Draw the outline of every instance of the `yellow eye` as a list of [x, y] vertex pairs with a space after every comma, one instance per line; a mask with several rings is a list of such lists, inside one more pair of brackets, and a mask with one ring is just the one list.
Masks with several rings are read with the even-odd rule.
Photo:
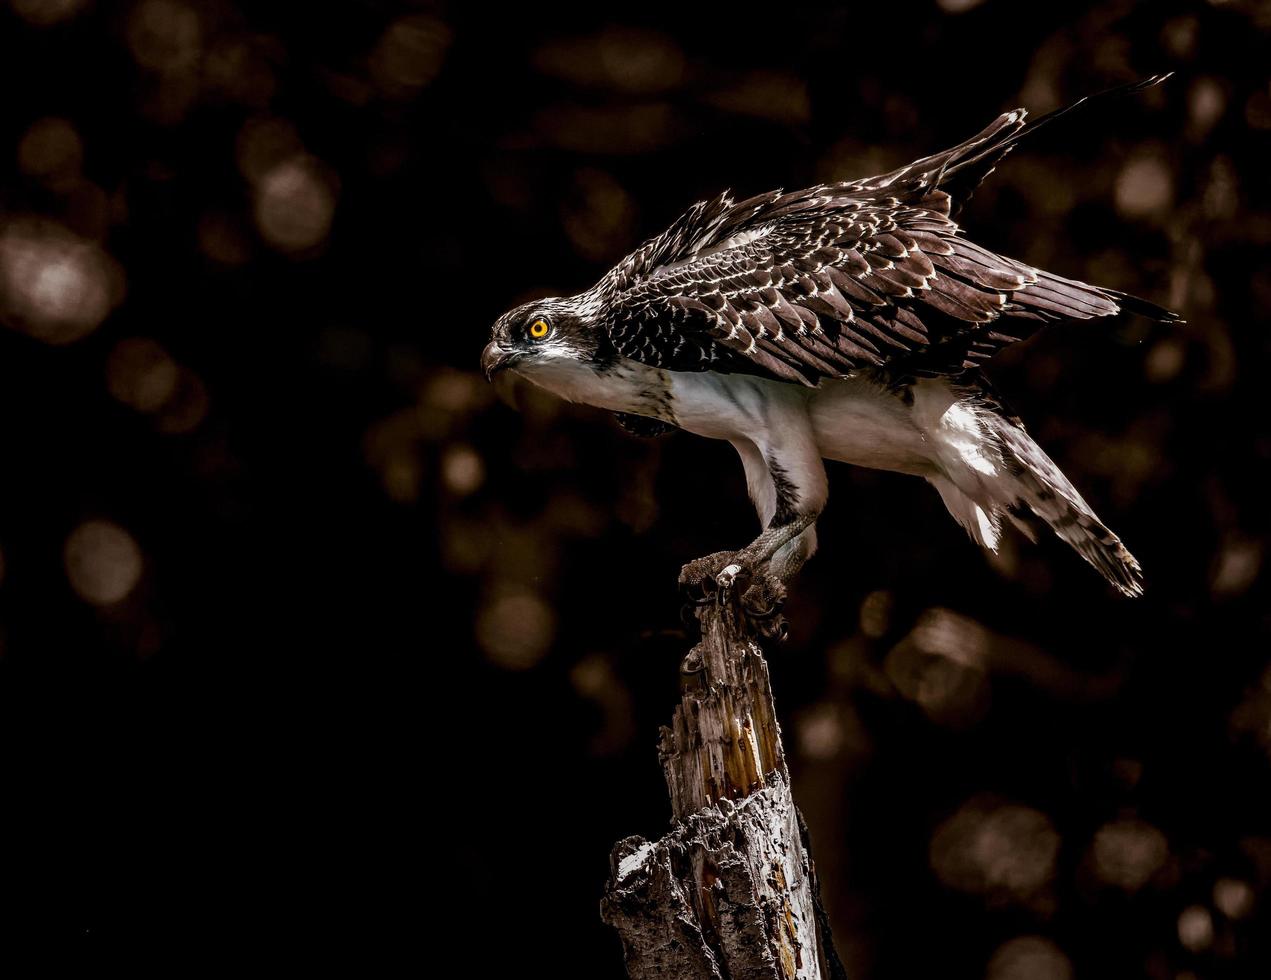
[[547, 336], [549, 329], [549, 325], [545, 319], [537, 319], [531, 325], [528, 332], [531, 337], [535, 339], [542, 339]]

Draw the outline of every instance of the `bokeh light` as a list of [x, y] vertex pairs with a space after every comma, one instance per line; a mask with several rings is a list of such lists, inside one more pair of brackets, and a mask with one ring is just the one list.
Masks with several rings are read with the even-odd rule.
[[861, 630], [868, 638], [877, 639], [885, 635], [890, 627], [894, 601], [894, 596], [886, 590], [876, 590], [869, 593], [862, 602], [860, 610], [860, 622]]
[[1163, 338], [1148, 350], [1144, 364], [1144, 373], [1148, 380], [1157, 384], [1167, 383], [1178, 377], [1186, 364], [1186, 345], [1178, 338]]
[[107, 359], [107, 387], [111, 394], [121, 402], [141, 412], [151, 413], [158, 410], [171, 398], [177, 387], [179, 372], [177, 364], [157, 342], [147, 338], [125, 338], [116, 344]]
[[567, 104], [549, 106], [536, 113], [532, 122], [532, 142], [542, 142], [566, 152], [589, 155], [632, 155], [663, 149], [677, 142], [680, 121], [668, 106], [656, 102], [652, 104], [594, 106]]
[[832, 759], [843, 747], [845, 739], [844, 726], [834, 705], [826, 703], [818, 705], [801, 713], [796, 719], [795, 732], [800, 753], [808, 758], [823, 760]]
[[194, 69], [200, 57], [202, 30], [199, 15], [195, 8], [177, 0], [142, 0], [133, 9], [128, 21], [127, 40], [134, 57], [141, 66], [157, 72], [178, 72]]
[[487, 522], [468, 519], [453, 514], [444, 522], [442, 528], [441, 557], [442, 567], [449, 573], [457, 575], [473, 575], [481, 571], [489, 560], [494, 548], [494, 532]]
[[331, 173], [312, 156], [298, 155], [285, 159], [269, 168], [261, 177], [256, 186], [255, 216], [258, 228], [265, 241], [277, 249], [287, 252], [299, 252], [314, 248], [325, 240], [334, 216], [336, 197], [336, 183]]
[[88, 5], [89, 0], [10, 0], [11, 6], [15, 13], [32, 25], [44, 27], [72, 18]]
[[635, 208], [629, 195], [618, 181], [606, 172], [589, 168], [575, 174], [573, 192], [562, 202], [562, 222], [566, 232], [579, 254], [598, 261], [620, 255], [623, 248], [631, 244], [634, 232]]
[[34, 122], [22, 136], [18, 146], [18, 165], [23, 172], [44, 182], [54, 189], [63, 190], [69, 188], [79, 178], [84, 154], [82, 141], [74, 125], [68, 120], [55, 117], [47, 117]]
[[1177, 925], [1179, 940], [1185, 948], [1194, 953], [1199, 953], [1208, 949], [1214, 942], [1214, 923], [1210, 911], [1202, 905], [1194, 905], [1188, 907], [1180, 914]]
[[1227, 98], [1222, 85], [1218, 80], [1211, 77], [1199, 77], [1193, 83], [1188, 97], [1189, 111], [1189, 124], [1193, 138], [1201, 138], [1209, 132], [1222, 116], [1226, 108]]
[[68, 537], [64, 551], [65, 569], [72, 588], [84, 600], [94, 605], [108, 606], [121, 602], [134, 590], [141, 576], [143, 563], [141, 550], [129, 532], [113, 522], [102, 520], [89, 520], [79, 525]]
[[481, 380], [475, 373], [443, 369], [431, 374], [425, 386], [422, 397], [422, 404], [428, 408], [437, 410], [450, 415], [458, 415], [488, 402], [488, 388], [482, 385]]
[[385, 457], [381, 470], [383, 485], [389, 497], [401, 503], [410, 503], [416, 500], [420, 494], [423, 478], [423, 470], [414, 452], [402, 450], [393, 450]]
[[156, 425], [159, 431], [170, 434], [185, 434], [193, 431], [202, 423], [210, 408], [210, 400], [206, 386], [200, 377], [187, 368], [182, 367], [178, 369], [175, 389], [170, 398], [166, 400], [158, 414]]
[[125, 338], [116, 343], [106, 360], [107, 388], [113, 397], [139, 412], [153, 416], [156, 430], [170, 434], [190, 433], [199, 426], [209, 410], [210, 400], [203, 381], [189, 369], [177, 363], [157, 341], [149, 338]]
[[1115, 202], [1121, 213], [1130, 218], [1141, 218], [1158, 215], [1168, 207], [1173, 197], [1172, 174], [1174, 169], [1164, 157], [1156, 153], [1136, 157], [1127, 162], [1117, 178], [1115, 190]]
[[238, 168], [245, 180], [254, 185], [264, 179], [268, 173], [288, 159], [302, 154], [303, 146], [298, 132], [292, 122], [272, 116], [256, 116], [247, 120], [238, 131], [235, 147], [235, 157]]
[[884, 663], [886, 674], [902, 695], [917, 704], [933, 721], [955, 727], [965, 727], [979, 720], [988, 706], [989, 688], [986, 665], [987, 635], [983, 627], [970, 618], [942, 609], [933, 609], [923, 614], [912, 631], [888, 653]]
[[601, 713], [601, 725], [589, 744], [593, 755], [610, 755], [628, 747], [635, 735], [634, 710], [631, 695], [614, 669], [611, 659], [603, 655], [593, 654], [583, 659], [570, 670], [570, 681], [578, 696], [592, 703]]
[[371, 73], [382, 93], [394, 98], [408, 98], [433, 81], [440, 72], [452, 38], [450, 30], [444, 22], [430, 15], [421, 14], [404, 17], [392, 23], [381, 38], [371, 58]]
[[1255, 899], [1253, 888], [1247, 882], [1234, 878], [1224, 877], [1216, 880], [1213, 891], [1214, 906], [1230, 919], [1238, 920], [1247, 918], [1253, 910]]
[[533, 55], [534, 66], [546, 75], [564, 80], [584, 88], [607, 88], [632, 94], [653, 95], [678, 87], [683, 79], [686, 68], [686, 59], [683, 51], [673, 39], [659, 32], [625, 26], [610, 26], [595, 35], [553, 39], [537, 48]]
[[[1213, 160], [1209, 168], [1208, 178], [1205, 183], [1201, 203], [1206, 217], [1218, 221], [1229, 220], [1237, 214], [1240, 204], [1237, 175], [1231, 159], [1220, 155]], [[1207, 291], [1212, 294], [1212, 285]]]
[[1137, 818], [1126, 817], [1104, 824], [1095, 833], [1091, 849], [1094, 873], [1103, 883], [1131, 893], [1142, 889], [1164, 865], [1169, 855], [1168, 842], [1159, 829]]
[[937, 828], [930, 841], [929, 856], [932, 869], [942, 882], [954, 889], [980, 895], [992, 903], [1014, 902], [1034, 907], [1046, 901], [1042, 891], [1054, 875], [1060, 837], [1048, 817], [1036, 809], [986, 796], [977, 796], [969, 801]]
[[1059, 947], [1052, 941], [1040, 936], [1021, 936], [1008, 941], [997, 949], [990, 960], [985, 980], [1072, 980], [1074, 975], [1071, 962]]
[[57, 223], [36, 219], [15, 219], [0, 227], [0, 311], [7, 324], [49, 344], [69, 344], [93, 331], [122, 297], [123, 281], [121, 269], [99, 245], [79, 237]]
[[479, 610], [476, 623], [477, 640], [489, 659], [498, 666], [511, 670], [526, 670], [538, 664], [549, 650], [555, 633], [555, 616], [551, 608], [539, 595], [524, 591], [509, 591], [492, 598]]
[[485, 465], [479, 453], [470, 445], [460, 444], [449, 447], [445, 452], [442, 459], [442, 476], [448, 490], [457, 496], [466, 496], [476, 491], [485, 480]]
[[1210, 584], [1211, 592], [1217, 597], [1229, 597], [1243, 594], [1253, 586], [1261, 570], [1263, 559], [1263, 546], [1259, 540], [1232, 538], [1225, 542], [1215, 561]]
[[798, 75], [777, 71], [753, 70], [739, 77], [731, 84], [715, 89], [706, 95], [706, 101], [719, 110], [790, 126], [804, 125], [811, 120], [811, 104], [806, 81]]
[[1265, 91], [1251, 93], [1245, 104], [1245, 120], [1250, 129], [1266, 131], [1271, 128], [1271, 92]]
[[262, 109], [270, 103], [278, 85], [271, 61], [283, 60], [283, 53], [275, 40], [265, 37], [252, 37], [230, 36], [218, 38], [208, 52], [203, 64], [204, 84], [210, 94], [257, 109]]
[[1249, 688], [1242, 699], [1232, 710], [1229, 719], [1230, 727], [1236, 735], [1250, 738], [1259, 746], [1267, 756], [1271, 758], [1271, 664], [1262, 670], [1260, 677]]

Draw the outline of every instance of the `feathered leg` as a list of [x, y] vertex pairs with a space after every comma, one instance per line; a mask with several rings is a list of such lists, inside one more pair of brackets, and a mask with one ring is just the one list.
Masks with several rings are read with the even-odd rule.
[[805, 414], [765, 428], [770, 437], [763, 444], [749, 439], [732, 440], [744, 465], [750, 494], [764, 526], [758, 537], [743, 549], [716, 553], [691, 562], [681, 570], [680, 585], [697, 602], [744, 581], [743, 606], [755, 616], [775, 615], [784, 599], [784, 583], [793, 577], [816, 548], [815, 523], [827, 498], [827, 482], [821, 458]]

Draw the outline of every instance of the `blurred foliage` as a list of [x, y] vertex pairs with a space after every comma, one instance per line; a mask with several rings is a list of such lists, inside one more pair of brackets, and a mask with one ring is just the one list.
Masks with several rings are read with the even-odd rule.
[[672, 583], [682, 561], [749, 539], [754, 522], [733, 450], [680, 435], [649, 442], [524, 386], [487, 387], [474, 370], [490, 321], [529, 295], [576, 292], [694, 201], [730, 185], [743, 194], [877, 172], [953, 143], [1017, 104], [1039, 113], [1105, 87], [1171, 68], [1166, 86], [1049, 130], [1004, 162], [962, 215], [977, 240], [1041, 266], [1165, 302], [1189, 321], [1170, 330], [1133, 322], [1061, 327], [1000, 356], [991, 373], [1037, 436], [1146, 567], [1148, 597], [1120, 602], [1060, 544], [1012, 541], [996, 559], [979, 554], [921, 481], [837, 467], [819, 555], [801, 575], [788, 610], [794, 634], [772, 657], [775, 687], [839, 947], [854, 976], [1246, 978], [1271, 971], [1271, 627], [1266, 602], [1271, 421], [1260, 398], [1271, 298], [1271, 7], [1258, 0], [1130, 0], [1029, 6], [998, 0], [790, 5], [764, 14], [656, 3], [624, 12], [369, 0], [317, 5], [178, 0], [10, 0], [0, 11], [5, 152], [0, 155], [0, 453], [0, 692], [6, 786], [6, 933], [58, 960], [132, 963], [171, 944], [181, 965], [267, 948], [287, 960], [407, 963], [434, 958], [433, 936], [475, 952], [477, 976], [543, 968], [562, 975], [622, 976], [619, 949], [595, 912], [610, 844], [627, 834], [659, 835], [669, 815], [653, 749], [687, 645]]

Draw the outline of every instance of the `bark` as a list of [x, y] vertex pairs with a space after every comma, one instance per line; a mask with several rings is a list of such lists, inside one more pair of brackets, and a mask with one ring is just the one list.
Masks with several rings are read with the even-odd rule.
[[631, 980], [841, 980], [845, 975], [831, 943], [800, 815], [794, 805], [765, 662], [750, 619], [728, 598], [698, 608], [703, 638], [685, 659], [681, 675], [681, 698], [669, 728], [662, 728], [659, 751], [674, 816], [669, 834], [655, 842], [632, 836], [616, 844], [611, 857], [611, 874], [601, 906], [602, 918], [618, 930]]

